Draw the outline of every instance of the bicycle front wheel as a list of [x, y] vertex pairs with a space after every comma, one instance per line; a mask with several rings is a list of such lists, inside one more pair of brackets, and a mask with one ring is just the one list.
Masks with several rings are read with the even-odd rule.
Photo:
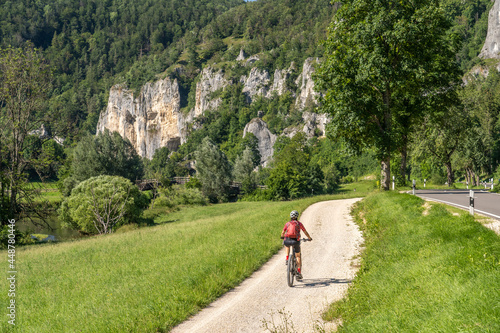
[[287, 268], [287, 282], [289, 287], [292, 287], [293, 285], [295, 267], [294, 253], [292, 253], [292, 254], [289, 258]]

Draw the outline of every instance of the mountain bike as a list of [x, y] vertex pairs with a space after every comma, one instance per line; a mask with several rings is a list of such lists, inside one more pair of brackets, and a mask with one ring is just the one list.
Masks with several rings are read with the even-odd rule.
[[[294, 277], [298, 274], [298, 270], [297, 269], [298, 267], [296, 255], [295, 251], [294, 246], [290, 246], [290, 253], [288, 262], [287, 267], [287, 282], [289, 287], [293, 286]], [[301, 239], [300, 242], [304, 242], [309, 241], [309, 239]]]

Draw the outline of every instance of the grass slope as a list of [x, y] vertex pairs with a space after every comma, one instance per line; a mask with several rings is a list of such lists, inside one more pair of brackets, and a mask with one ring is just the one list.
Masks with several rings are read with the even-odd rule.
[[358, 221], [364, 232], [366, 245], [361, 268], [345, 299], [333, 305], [325, 317], [329, 319], [342, 318], [343, 324], [339, 332], [500, 332], [500, 238], [492, 231], [483, 227], [465, 212], [455, 217], [444, 205], [433, 204], [428, 212], [423, 206], [423, 200], [406, 194], [379, 193], [368, 197], [359, 204], [357, 210]]
[[[290, 211], [294, 209], [301, 211], [314, 202], [337, 198], [360, 196], [373, 189], [373, 181], [356, 185], [357, 191], [353, 192], [354, 184], [347, 188], [345, 195], [314, 197], [291, 202], [243, 202], [200, 207], [190, 207], [171, 214], [159, 216], [156, 220], [160, 225], [127, 232], [56, 244], [48, 244], [18, 248], [16, 254], [17, 273], [16, 300], [17, 308], [16, 327], [10, 327], [5, 319], [0, 322], [0, 331], [31, 332], [160, 332], [167, 331], [236, 285], [260, 266], [282, 246], [279, 236]], [[2, 308], [6, 309], [8, 284], [6, 279], [0, 279], [0, 300]], [[7, 252], [3, 251], [4, 259], [0, 265], [2, 271], [7, 272]]]

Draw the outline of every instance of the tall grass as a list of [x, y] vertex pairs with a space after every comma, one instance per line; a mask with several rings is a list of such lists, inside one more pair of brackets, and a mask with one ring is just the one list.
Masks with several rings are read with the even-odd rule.
[[345, 299], [334, 304], [325, 316], [329, 319], [341, 318], [344, 322], [339, 332], [500, 332], [500, 238], [492, 231], [485, 228], [465, 212], [458, 216], [451, 215], [444, 205], [435, 204], [424, 214], [423, 201], [416, 197], [404, 194], [388, 193], [379, 193], [370, 196], [358, 204], [357, 213], [359, 223], [364, 231], [366, 246], [362, 260], [362, 266]]
[[[362, 195], [374, 187], [370, 182], [365, 192], [345, 190], [342, 195], [314, 197], [291, 202], [245, 202], [186, 208], [170, 214], [157, 216], [155, 221], [159, 226], [142, 228], [127, 232], [56, 244], [39, 245], [16, 249], [18, 277], [16, 296], [17, 311], [16, 328], [10, 327], [5, 319], [0, 321], [0, 331], [31, 332], [164, 332], [181, 322], [239, 283], [272, 256], [281, 246], [280, 233], [290, 211], [294, 209], [301, 211], [314, 202], [330, 199]], [[8, 288], [6, 279], [0, 279], [0, 293], [1, 308], [6, 309]], [[2, 271], [7, 272], [7, 253], [3, 250]]]

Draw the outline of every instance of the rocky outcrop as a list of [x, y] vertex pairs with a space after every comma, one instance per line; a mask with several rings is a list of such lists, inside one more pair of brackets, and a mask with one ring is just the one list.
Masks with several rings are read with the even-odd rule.
[[303, 132], [307, 138], [311, 138], [315, 136], [324, 137], [326, 134], [326, 127], [330, 120], [326, 114], [321, 114], [310, 112], [304, 112], [302, 115], [303, 126], [295, 126], [284, 129], [283, 135], [291, 138], [300, 132]]
[[306, 136], [310, 138], [314, 136], [321, 136], [319, 137], [325, 136], [326, 132], [326, 127], [329, 121], [330, 121], [329, 117], [325, 114], [321, 114], [309, 112], [304, 112], [302, 116], [304, 123], [302, 130], [306, 135]]
[[[176, 150], [178, 146], [187, 141], [189, 127], [191, 132], [203, 125], [195, 119], [209, 109], [216, 112], [221, 103], [221, 99], [212, 95], [232, 83], [225, 78], [224, 72], [208, 66], [201, 72], [199, 80], [196, 86], [195, 107], [186, 114], [180, 113], [180, 95], [177, 80], [168, 78], [144, 85], [138, 96], [124, 86], [116, 85], [110, 91], [107, 109], [101, 113], [97, 127], [97, 133], [103, 132], [105, 128], [117, 132], [125, 138], [129, 139], [139, 155], [151, 159], [156, 149], [166, 146], [171, 150]], [[293, 63], [288, 69], [276, 69], [272, 83], [269, 73], [256, 67], [252, 68], [247, 76], [242, 76], [240, 80], [244, 86], [242, 90], [250, 104], [257, 95], [270, 98], [275, 94], [279, 96], [287, 92], [292, 87], [287, 87], [287, 78], [295, 71]], [[304, 109], [308, 103], [315, 103], [318, 93], [314, 91], [314, 83], [312, 76], [314, 65], [319, 62], [317, 58], [308, 58], [304, 64], [302, 72], [295, 82], [300, 89], [300, 93], [296, 99], [296, 106], [300, 109]], [[276, 136], [271, 133], [267, 127], [266, 123], [259, 119], [253, 119], [245, 129], [245, 133], [252, 132], [259, 140], [259, 148], [262, 157], [261, 164], [266, 164], [272, 155], [272, 149]], [[306, 112], [303, 114], [304, 126], [288, 129], [286, 135], [291, 135], [302, 130], [308, 137], [325, 134], [326, 117]]]
[[224, 78], [224, 74], [222, 70], [217, 71], [213, 69], [209, 66], [201, 72], [201, 76], [199, 81], [196, 85], [196, 94], [195, 103], [194, 116], [198, 116], [202, 114], [207, 110], [212, 109], [217, 109], [222, 102], [221, 98], [212, 99], [211, 94], [227, 86], [230, 82]]
[[277, 96], [280, 96], [284, 94], [289, 91], [288, 87], [286, 82], [291, 73], [291, 69], [286, 70], [282, 70], [276, 69], [274, 75], [273, 83], [268, 92], [266, 98], [271, 98], [275, 92]]
[[236, 57], [236, 61], [241, 61], [245, 60], [247, 56], [243, 49], [240, 49], [240, 52], [237, 58]]
[[110, 91], [107, 108], [100, 116], [97, 127], [97, 134], [107, 129], [118, 132], [123, 138], [128, 138], [140, 156], [151, 159], [156, 149], [166, 146], [175, 151], [181, 142], [181, 132], [179, 128], [184, 123], [184, 118], [180, 112], [180, 101], [179, 88], [177, 80], [166, 79], [144, 85], [139, 95], [135, 97], [132, 91], [120, 85], [113, 86]]
[[304, 63], [302, 72], [297, 79], [295, 83], [300, 88], [300, 93], [297, 97], [295, 105], [300, 109], [304, 109], [308, 103], [317, 103], [316, 99], [320, 94], [314, 90], [314, 82], [312, 78], [312, 74], [314, 73], [314, 65], [319, 64], [319, 58], [307, 58]]
[[494, 4], [489, 13], [488, 20], [488, 27], [487, 36], [479, 57], [484, 58], [489, 58], [500, 59], [500, 0], [496, 0]]
[[266, 166], [270, 161], [272, 157], [274, 152], [273, 147], [276, 140], [276, 135], [272, 134], [268, 128], [267, 124], [263, 120], [259, 118], [254, 118], [246, 125], [243, 134], [243, 138], [249, 133], [255, 135], [258, 140], [258, 149], [261, 156], [260, 165]]
[[242, 92], [247, 96], [247, 102], [251, 103], [254, 96], [258, 95], [259, 96], [266, 96], [268, 89], [270, 78], [269, 73], [265, 70], [260, 70], [255, 67], [251, 69], [248, 77], [243, 75], [240, 80], [244, 85]]

